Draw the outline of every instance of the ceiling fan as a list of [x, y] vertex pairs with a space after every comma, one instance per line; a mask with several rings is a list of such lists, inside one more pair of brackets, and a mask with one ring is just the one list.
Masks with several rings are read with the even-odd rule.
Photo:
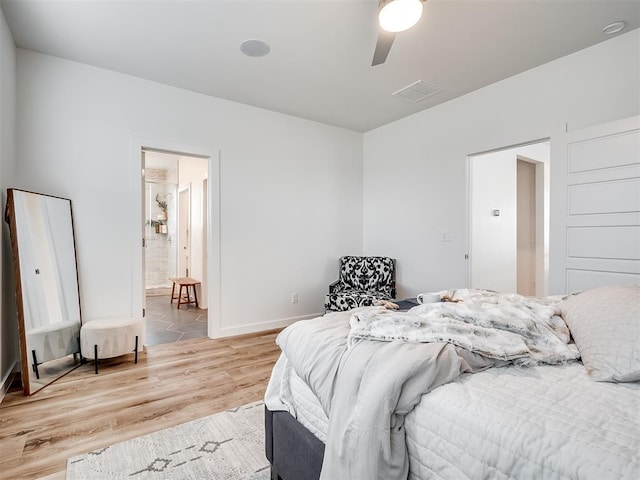
[[423, 3], [427, 0], [379, 0], [378, 11], [378, 20], [379, 24], [377, 41], [372, 62], [372, 66], [376, 66], [385, 62], [395, 38], [396, 33], [404, 31], [415, 25], [421, 17], [423, 9]]

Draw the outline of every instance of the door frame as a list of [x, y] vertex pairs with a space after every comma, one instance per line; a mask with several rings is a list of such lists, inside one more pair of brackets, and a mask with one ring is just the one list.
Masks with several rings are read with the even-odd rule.
[[142, 173], [142, 151], [147, 150], [208, 159], [207, 225], [207, 295], [209, 300], [208, 317], [208, 337], [215, 338], [221, 336], [221, 293], [220, 208], [220, 150], [214, 146], [204, 147], [166, 141], [162, 139], [138, 136], [134, 136], [131, 141], [130, 160], [130, 189], [134, 204], [130, 210], [130, 223], [132, 260], [131, 294], [132, 316], [141, 316], [145, 304], [143, 238], [143, 231], [140, 227], [140, 215], [144, 208], [142, 203], [144, 195]]
[[[202, 213], [203, 231], [203, 238], [201, 240], [203, 250], [202, 254], [205, 267], [203, 270], [203, 284], [208, 285], [208, 274], [206, 266], [208, 265], [208, 241], [207, 243], [208, 234], [208, 175], [202, 182], [203, 201], [202, 203], [203, 209]], [[200, 301], [204, 308], [208, 308], [209, 300], [207, 290], [201, 292]]]

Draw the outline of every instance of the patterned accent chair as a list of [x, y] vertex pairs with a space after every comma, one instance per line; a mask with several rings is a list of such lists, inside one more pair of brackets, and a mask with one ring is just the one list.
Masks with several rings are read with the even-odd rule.
[[329, 286], [329, 293], [325, 299], [325, 311], [345, 311], [356, 307], [373, 305], [376, 300], [391, 300], [396, 296], [395, 279], [395, 260], [387, 257], [344, 256], [340, 260], [340, 266], [339, 279]]

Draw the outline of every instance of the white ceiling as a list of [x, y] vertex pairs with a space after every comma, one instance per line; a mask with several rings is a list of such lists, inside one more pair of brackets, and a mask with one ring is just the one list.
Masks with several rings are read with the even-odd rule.
[[[377, 34], [377, 0], [0, 0], [17, 46], [222, 98], [359, 131], [367, 131], [610, 38], [602, 33], [603, 26], [622, 19], [629, 24], [622, 34], [638, 27], [640, 22], [640, 0], [427, 0], [422, 20], [412, 29], [398, 35], [385, 64], [370, 67]], [[415, 105], [390, 95], [420, 78], [441, 87], [444, 91]], [[272, 47], [268, 57], [252, 58], [240, 53], [240, 42], [252, 38], [264, 40]]]

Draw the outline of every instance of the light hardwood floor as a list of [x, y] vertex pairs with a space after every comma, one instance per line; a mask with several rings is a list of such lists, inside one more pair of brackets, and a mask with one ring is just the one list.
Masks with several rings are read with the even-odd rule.
[[0, 405], [0, 479], [37, 479], [45, 476], [47, 480], [64, 479], [67, 458], [244, 404], [262, 399], [271, 371], [280, 351], [274, 341], [278, 330], [216, 340], [205, 338], [147, 347], [146, 353], [140, 353], [137, 365], [133, 363], [133, 354], [99, 362], [100, 374], [94, 375], [91, 361], [31, 397], [23, 397], [21, 390], [9, 392]]

